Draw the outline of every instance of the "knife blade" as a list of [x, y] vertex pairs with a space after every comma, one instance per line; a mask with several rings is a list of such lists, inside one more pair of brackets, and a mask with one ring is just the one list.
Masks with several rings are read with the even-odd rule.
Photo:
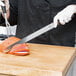
[[54, 29], [52, 28], [56, 28], [54, 25], [53, 21], [51, 24], [47, 25], [44, 27], [38, 30], [31, 34], [30, 34], [27, 36], [23, 38], [17, 42], [7, 47], [8, 48], [4, 51], [6, 52], [10, 51], [10, 50], [14, 45], [18, 44], [25, 43], [41, 35], [48, 31]]

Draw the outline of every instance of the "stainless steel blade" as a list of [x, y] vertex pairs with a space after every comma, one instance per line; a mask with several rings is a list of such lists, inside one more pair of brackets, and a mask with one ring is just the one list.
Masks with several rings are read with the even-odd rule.
[[13, 48], [11, 47], [17, 44], [24, 43], [25, 43], [41, 35], [42, 34], [43, 34], [48, 31], [54, 28], [55, 28], [54, 25], [54, 23], [52, 23], [40, 29], [29, 35], [25, 37], [19, 41], [11, 45], [7, 48], [8, 49], [4, 51], [7, 52], [9, 51], [9, 49]]

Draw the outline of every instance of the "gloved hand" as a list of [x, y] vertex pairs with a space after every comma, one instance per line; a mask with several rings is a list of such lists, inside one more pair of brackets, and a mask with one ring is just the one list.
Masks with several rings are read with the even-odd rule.
[[76, 13], [76, 5], [70, 5], [68, 6], [61, 11], [54, 17], [53, 21], [55, 26], [57, 27], [58, 23], [62, 24], [63, 25], [64, 25], [70, 21], [71, 21], [73, 14]]
[[[6, 6], [6, 10], [9, 10], [10, 5], [9, 4], [9, 0], [5, 0], [0, 0], [0, 12], [2, 13], [1, 5], [2, 6]], [[3, 1], [5, 2], [3, 3], [2, 1]]]

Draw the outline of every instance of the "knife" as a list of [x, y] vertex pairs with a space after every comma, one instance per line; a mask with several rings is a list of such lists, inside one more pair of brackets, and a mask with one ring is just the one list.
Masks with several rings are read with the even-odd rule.
[[10, 51], [10, 50], [14, 45], [24, 43], [25, 41], [25, 43], [41, 35], [48, 31], [54, 29], [52, 28], [56, 28], [54, 25], [53, 21], [51, 24], [47, 25], [44, 27], [38, 30], [31, 34], [30, 34], [27, 36], [23, 38], [17, 42], [7, 47], [6, 50], [3, 51], [6, 52]]

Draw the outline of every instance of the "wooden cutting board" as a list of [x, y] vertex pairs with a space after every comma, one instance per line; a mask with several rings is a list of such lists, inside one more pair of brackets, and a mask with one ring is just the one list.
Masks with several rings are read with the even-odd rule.
[[75, 48], [70, 47], [54, 46], [50, 45], [34, 44], [30, 44], [28, 43], [30, 50], [30, 55], [24, 56], [15, 56], [13, 55], [0, 53], [0, 76], [16, 76], [14, 75], [19, 76], [65, 76], [68, 70], [76, 55], [76, 51]]

